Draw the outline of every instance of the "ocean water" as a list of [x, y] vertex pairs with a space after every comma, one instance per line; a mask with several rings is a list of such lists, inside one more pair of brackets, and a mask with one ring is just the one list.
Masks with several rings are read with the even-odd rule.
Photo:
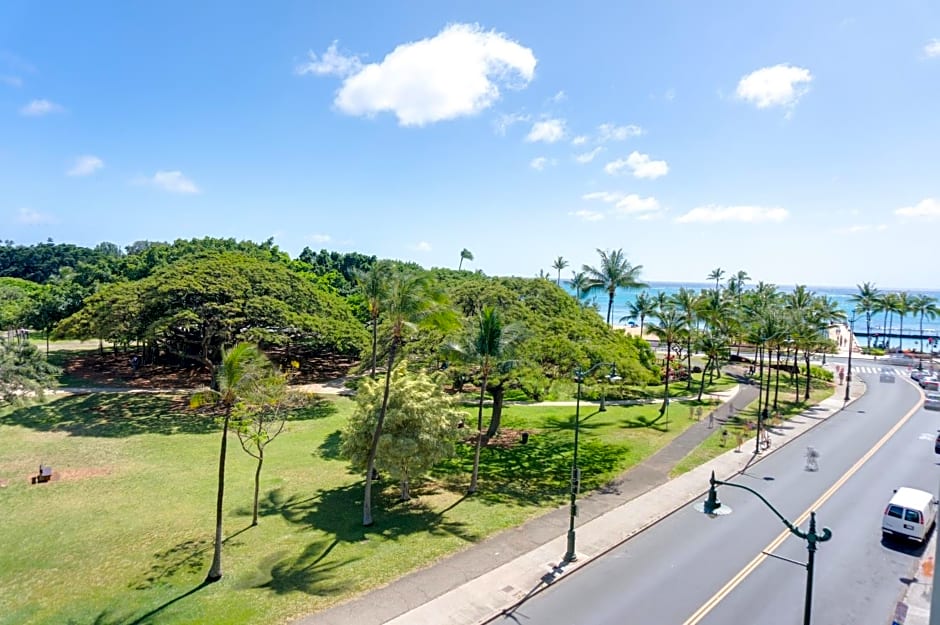
[[[698, 292], [703, 289], [711, 290], [715, 288], [714, 282], [689, 283], [651, 282], [647, 289], [618, 289], [614, 300], [613, 317], [615, 325], [623, 317], [629, 314], [629, 306], [640, 292], [647, 291], [655, 298], [662, 291], [670, 296], [678, 292], [680, 288], [686, 288]], [[854, 305], [850, 297], [858, 293], [857, 287], [806, 287], [817, 295], [825, 295], [835, 300], [850, 319]], [[608, 302], [606, 293], [595, 293], [583, 299], [589, 303], [596, 302], [600, 315], [605, 317]], [[873, 314], [871, 320], [871, 333], [887, 332], [888, 326], [886, 314]], [[923, 326], [924, 334], [940, 337], [940, 318], [932, 319], [925, 317]], [[904, 333], [920, 333], [920, 318], [909, 315], [904, 318]], [[903, 339], [893, 338], [891, 345], [896, 348], [900, 341], [903, 349], [920, 349], [920, 341], [915, 339]], [[906, 291], [911, 295], [924, 295], [935, 298], [940, 306], [940, 290]], [[866, 332], [866, 321], [864, 315], [858, 315], [855, 324], [856, 332]], [[896, 334], [899, 330], [899, 316], [892, 315], [891, 330]], [[777, 285], [778, 290], [785, 293], [792, 292], [793, 287]], [[857, 340], [862, 347], [868, 344], [868, 337], [860, 336]], [[871, 336], [871, 345], [881, 341], [885, 338]], [[927, 341], [923, 340], [924, 349], [930, 351]], [[884, 292], [896, 292], [891, 289], [878, 289]], [[570, 285], [566, 285], [567, 290], [573, 294]], [[934, 345], [932, 349], [940, 349], [940, 345]], [[746, 286], [752, 288], [752, 283]]]

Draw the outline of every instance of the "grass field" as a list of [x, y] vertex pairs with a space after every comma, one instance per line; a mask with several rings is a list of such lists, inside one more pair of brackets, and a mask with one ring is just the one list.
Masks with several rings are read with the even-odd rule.
[[[362, 482], [339, 456], [340, 431], [354, 405], [347, 399], [324, 400], [291, 420], [286, 433], [270, 445], [262, 479], [261, 519], [258, 527], [249, 527], [254, 463], [232, 438], [229, 447], [225, 516], [224, 578], [218, 584], [202, 585], [211, 557], [219, 431], [211, 418], [189, 411], [184, 396], [121, 393], [65, 396], [0, 415], [0, 507], [4, 512], [0, 544], [0, 624], [275, 623], [318, 610], [401, 576], [560, 504], [567, 491], [572, 449], [573, 407], [506, 406], [503, 429], [530, 431], [529, 442], [484, 450], [479, 494], [465, 498], [472, 450], [462, 444], [458, 457], [436, 468], [430, 480], [416, 487], [412, 502], [398, 503], [396, 485], [384, 480], [374, 506], [375, 524], [370, 529], [361, 527]], [[691, 411], [674, 402], [668, 430], [657, 418], [657, 405], [612, 406], [604, 413], [582, 408], [580, 459], [585, 488], [596, 487], [662, 447], [689, 425]], [[41, 462], [52, 465], [56, 479], [44, 485], [28, 484]]]

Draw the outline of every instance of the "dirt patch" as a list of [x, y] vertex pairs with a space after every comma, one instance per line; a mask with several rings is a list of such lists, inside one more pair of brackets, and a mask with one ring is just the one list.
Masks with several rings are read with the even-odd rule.
[[[524, 438], [527, 440], [530, 433], [526, 430], [520, 430], [508, 428], [501, 428], [494, 437], [487, 440], [484, 447], [491, 448], [510, 448], [523, 443]], [[476, 432], [464, 439], [464, 443], [472, 446], [476, 444]]]

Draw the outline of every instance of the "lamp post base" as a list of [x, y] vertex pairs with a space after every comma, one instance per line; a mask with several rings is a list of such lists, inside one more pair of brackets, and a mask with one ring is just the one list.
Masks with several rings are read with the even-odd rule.
[[573, 562], [577, 561], [577, 556], [575, 552], [575, 530], [569, 530], [567, 534], [567, 549], [563, 559], [565, 563], [566, 562]]

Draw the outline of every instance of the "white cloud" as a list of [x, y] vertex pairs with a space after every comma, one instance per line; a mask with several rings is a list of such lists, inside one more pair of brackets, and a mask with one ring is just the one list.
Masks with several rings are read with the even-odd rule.
[[530, 163], [530, 167], [538, 171], [542, 171], [548, 165], [554, 165], [556, 161], [553, 159], [549, 159], [545, 157], [540, 156], [533, 159]]
[[157, 171], [152, 177], [148, 178], [137, 179], [135, 182], [151, 185], [173, 193], [190, 194], [196, 194], [200, 192], [196, 184], [186, 177], [179, 171]]
[[11, 75], [0, 75], [0, 82], [12, 87], [21, 87], [23, 83], [22, 79], [17, 76]]
[[876, 232], [887, 230], [888, 226], [885, 224], [879, 224], [875, 225], [871, 224], [859, 224], [837, 229], [834, 232], [838, 234], [847, 235], [856, 234], [875, 231]]
[[370, 116], [386, 111], [395, 113], [401, 126], [417, 126], [479, 113], [500, 99], [500, 85], [511, 89], [524, 87], [532, 80], [537, 60], [531, 50], [493, 31], [485, 31], [476, 24], [451, 24], [431, 38], [399, 45], [379, 63], [361, 64], [357, 57], [346, 57], [335, 51], [335, 43], [320, 57], [298, 70], [307, 73], [333, 73], [348, 72], [333, 102], [339, 110], [349, 115]]
[[530, 131], [525, 140], [528, 142], [537, 142], [554, 143], [562, 139], [565, 134], [565, 121], [561, 119], [548, 119], [534, 123]]
[[666, 101], [672, 101], [675, 99], [676, 95], [676, 90], [673, 88], [669, 88], [671, 89], [667, 89], [663, 96]]
[[312, 51], [308, 51], [309, 62], [298, 66], [295, 71], [299, 74], [334, 75], [346, 77], [362, 70], [362, 64], [357, 55], [347, 56], [339, 52], [337, 48], [338, 42], [334, 41], [320, 57]]
[[653, 179], [666, 175], [669, 170], [667, 162], [662, 160], [658, 161], [651, 160], [649, 155], [634, 151], [625, 159], [617, 159], [606, 164], [604, 170], [610, 175], [619, 175], [625, 172], [626, 169], [630, 169], [634, 177], [638, 178]]
[[930, 220], [940, 218], [940, 200], [930, 198], [926, 198], [914, 206], [902, 207], [894, 210], [894, 214], [903, 218]]
[[500, 136], [504, 136], [509, 128], [513, 125], [517, 123], [527, 122], [531, 119], [530, 115], [523, 113], [512, 113], [510, 114], [500, 114], [493, 123], [496, 134]]
[[316, 233], [317, 234], [312, 234], [307, 237], [310, 241], [317, 243], [326, 243], [332, 240], [330, 235], [326, 234], [322, 234]]
[[940, 57], [940, 39], [933, 39], [924, 45], [923, 51], [926, 57], [931, 58]]
[[762, 222], [781, 222], [788, 218], [789, 214], [786, 209], [778, 207], [746, 206], [729, 206], [707, 205], [708, 206], [697, 207], [674, 220], [679, 223], [706, 223], [729, 222], [757, 223]]
[[578, 217], [586, 221], [598, 221], [604, 219], [603, 213], [586, 209], [580, 209], [569, 213], [569, 215]]
[[587, 143], [589, 138], [585, 135], [580, 135], [572, 138], [572, 145], [582, 145]]
[[548, 99], [549, 103], [559, 103], [564, 101], [567, 99], [567, 95], [564, 90], [560, 90]]
[[736, 89], [737, 97], [754, 104], [759, 108], [766, 108], [774, 106], [793, 107], [809, 89], [809, 84], [813, 78], [808, 69], [786, 64], [779, 64], [774, 66], [759, 69], [741, 78]]
[[604, 148], [599, 146], [588, 152], [576, 155], [575, 158], [578, 162], [584, 164], [592, 162], [595, 158]]
[[52, 113], [64, 112], [65, 109], [60, 105], [45, 99], [32, 100], [32, 101], [20, 109], [20, 113], [25, 116], [43, 116]]
[[628, 125], [619, 126], [609, 123], [605, 123], [598, 126], [598, 142], [604, 143], [610, 141], [624, 141], [631, 137], [642, 135], [645, 131], [640, 127], [632, 124]]
[[643, 214], [655, 213], [660, 211], [661, 207], [658, 201], [653, 197], [649, 197], [643, 198], [636, 194], [627, 194], [616, 192], [601, 191], [588, 193], [581, 197], [585, 200], [597, 200], [608, 204], [612, 204], [611, 213], [618, 216], [639, 216]]
[[104, 166], [103, 160], [93, 155], [84, 155], [76, 158], [72, 167], [66, 172], [68, 176], [88, 176]]
[[58, 221], [50, 215], [44, 214], [30, 208], [20, 208], [18, 211], [17, 220], [20, 224], [31, 225], [35, 225], [52, 224]]
[[421, 241], [411, 247], [413, 250], [423, 252], [431, 252], [432, 248], [431, 244], [425, 241]]

